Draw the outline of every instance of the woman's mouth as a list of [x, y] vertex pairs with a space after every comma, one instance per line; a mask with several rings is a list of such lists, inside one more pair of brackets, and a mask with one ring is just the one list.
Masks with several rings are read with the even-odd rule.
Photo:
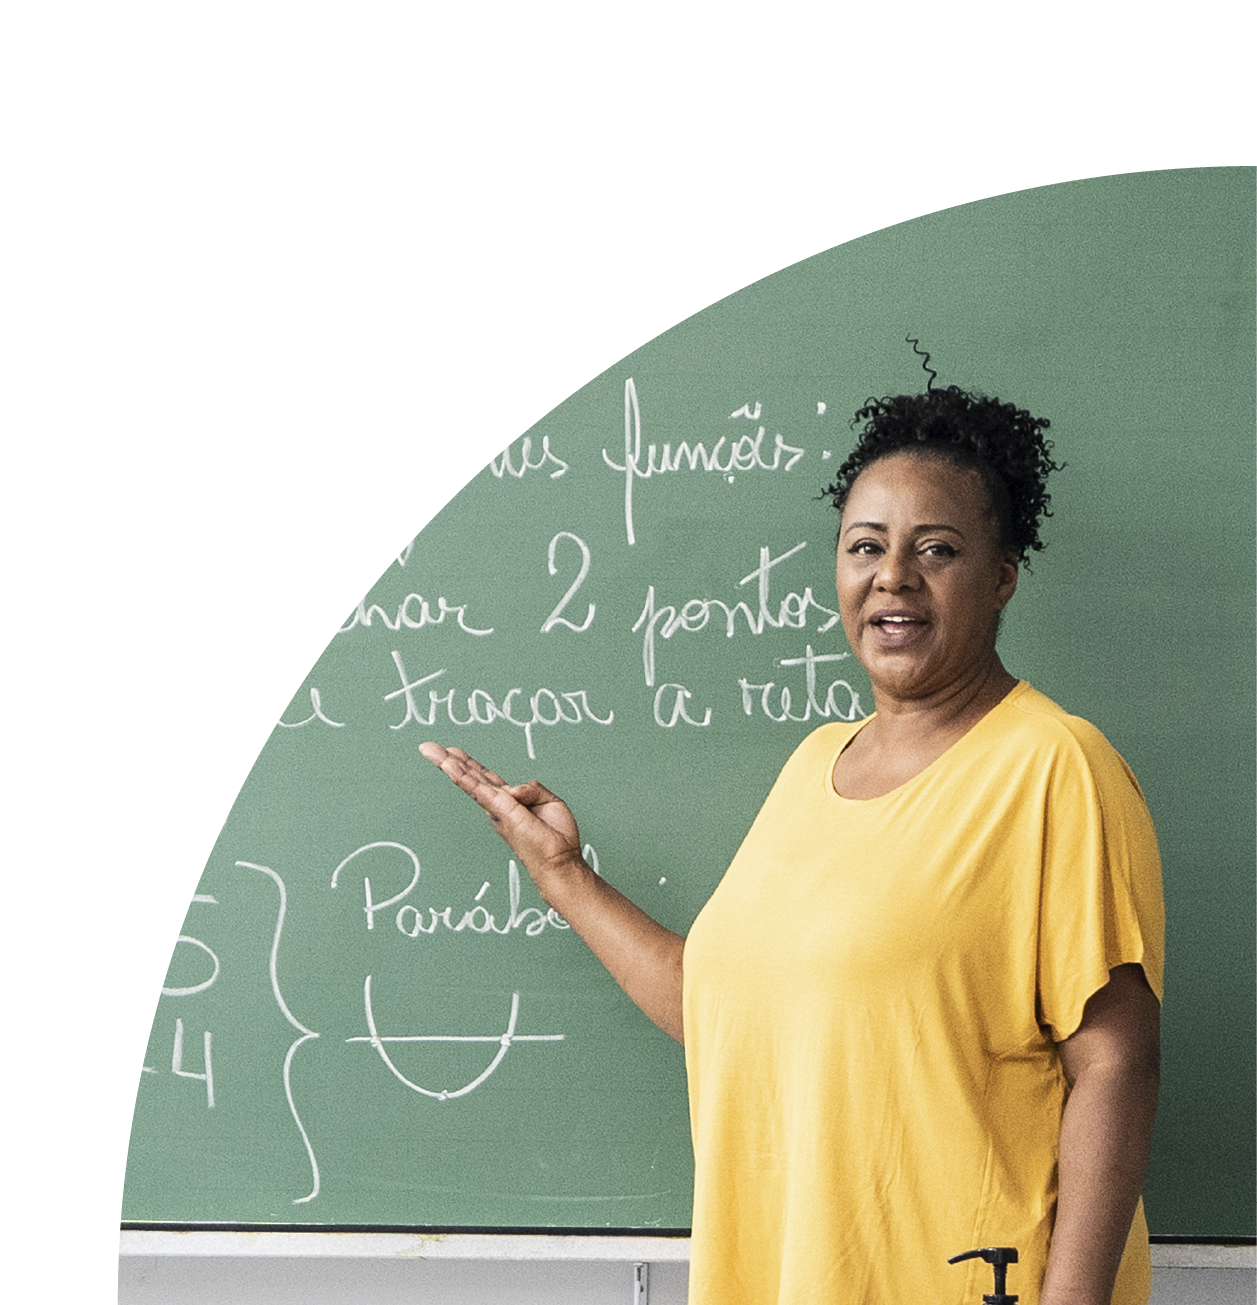
[[871, 618], [869, 623], [877, 633], [879, 642], [884, 646], [896, 646], [910, 642], [923, 631], [927, 623], [921, 618], [909, 613], [884, 613]]

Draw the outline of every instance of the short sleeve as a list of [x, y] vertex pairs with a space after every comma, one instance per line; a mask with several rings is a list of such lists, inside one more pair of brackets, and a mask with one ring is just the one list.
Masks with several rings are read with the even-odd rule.
[[1159, 854], [1153, 825], [1142, 793], [1127, 764], [1098, 731], [1075, 718], [1066, 743], [1057, 750], [1045, 796], [1043, 864], [1040, 899], [1037, 979], [1039, 1018], [1057, 1041], [1071, 1036], [1080, 1025], [1087, 1000], [1108, 982], [1109, 971], [1120, 964], [1139, 963], [1158, 1001], [1163, 996], [1164, 915]]

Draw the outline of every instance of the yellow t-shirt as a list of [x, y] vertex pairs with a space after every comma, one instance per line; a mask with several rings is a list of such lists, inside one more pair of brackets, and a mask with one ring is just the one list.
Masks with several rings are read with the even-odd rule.
[[[976, 1247], [1014, 1245], [1021, 1254], [1005, 1289], [1037, 1305], [1054, 1212], [1058, 1134], [1066, 1086], [1054, 1042], [1075, 1032], [1087, 1001], [1119, 963], [1139, 962], [1158, 997], [1162, 994], [1163, 911], [1155, 834], [1135, 778], [1104, 737], [1023, 682], [933, 764], [893, 792], [870, 800], [844, 800], [831, 787], [834, 760], [864, 723], [825, 725], [807, 738], [787, 763], [721, 883], [693, 926], [684, 956], [685, 1039], [696, 1169], [690, 1301], [701, 1305], [972, 1305], [993, 1288], [990, 1268], [979, 1260], [949, 1267], [948, 1257]], [[1146, 1303], [1151, 1277], [1142, 1208], [1120, 1270], [1114, 1305]]]

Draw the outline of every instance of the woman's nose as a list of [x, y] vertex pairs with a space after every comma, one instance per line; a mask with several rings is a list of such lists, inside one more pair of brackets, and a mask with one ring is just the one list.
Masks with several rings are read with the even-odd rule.
[[889, 549], [882, 555], [875, 579], [876, 588], [891, 591], [897, 591], [914, 588], [920, 579], [915, 564], [915, 556]]

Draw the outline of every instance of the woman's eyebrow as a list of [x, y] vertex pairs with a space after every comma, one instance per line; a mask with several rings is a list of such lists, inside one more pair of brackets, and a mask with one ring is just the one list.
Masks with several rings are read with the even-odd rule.
[[[913, 533], [923, 533], [939, 531], [947, 531], [963, 537], [963, 531], [956, 526], [944, 523], [925, 523], [912, 527]], [[842, 525], [843, 533], [851, 529], [869, 529], [885, 533], [889, 528], [883, 523], [871, 521], [860, 521]]]

